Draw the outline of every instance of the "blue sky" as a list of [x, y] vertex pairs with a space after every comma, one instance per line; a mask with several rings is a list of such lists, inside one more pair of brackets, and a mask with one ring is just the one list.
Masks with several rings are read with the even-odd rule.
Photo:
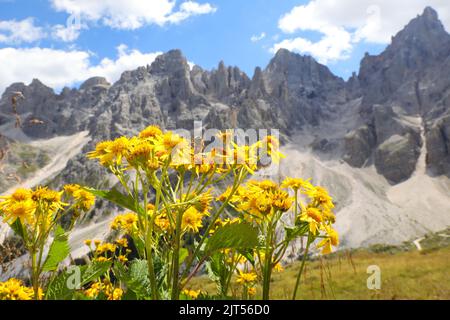
[[[57, 89], [64, 85], [73, 86], [96, 72], [114, 82], [123, 70], [151, 62], [158, 53], [177, 48], [182, 50], [188, 60], [208, 69], [215, 68], [221, 59], [228, 65], [237, 65], [251, 77], [256, 66], [265, 67], [278, 48], [283, 47], [299, 53], [311, 55], [341, 77], [346, 78], [359, 69], [359, 63], [365, 52], [377, 54], [385, 48], [390, 38], [427, 5], [433, 5], [446, 21], [450, 19], [445, 12], [450, 12], [443, 1], [401, 0], [396, 1], [374, 0], [366, 1], [334, 0], [191, 0], [105, 0], [93, 5], [91, 0], [0, 0], [0, 71], [0, 93], [8, 83], [16, 81], [28, 82], [35, 76]], [[71, 68], [60, 64], [70, 64]]]

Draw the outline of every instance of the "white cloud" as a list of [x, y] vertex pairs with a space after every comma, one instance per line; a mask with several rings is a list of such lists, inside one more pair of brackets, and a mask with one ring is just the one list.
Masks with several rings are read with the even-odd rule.
[[66, 26], [58, 24], [52, 27], [52, 37], [58, 40], [65, 42], [72, 42], [79, 38], [81, 28], [78, 28], [72, 25]]
[[313, 42], [307, 39], [299, 37], [291, 39], [287, 39], [275, 44], [271, 50], [275, 52], [282, 48], [303, 53], [308, 54], [316, 58], [321, 64], [326, 64], [330, 61], [344, 59], [349, 57], [352, 49], [351, 38], [351, 34], [340, 28], [331, 29], [330, 27], [326, 32], [322, 39], [316, 42]]
[[262, 33], [258, 35], [254, 35], [250, 38], [251, 42], [255, 42], [254, 43], [259, 41], [265, 38], [266, 37], [266, 33], [264, 32], [262, 32]]
[[118, 52], [118, 56], [116, 60], [104, 58], [98, 65], [93, 65], [90, 61], [91, 53], [84, 51], [68, 51], [37, 47], [31, 48], [6, 48], [0, 49], [0, 87], [0, 94], [3, 93], [4, 89], [12, 83], [17, 82], [30, 82], [33, 78], [37, 78], [47, 85], [54, 88], [59, 89], [65, 86], [69, 86], [85, 80], [93, 76], [104, 76], [111, 82], [117, 81], [123, 71], [134, 69], [140, 66], [151, 64], [160, 53], [143, 53], [137, 50], [129, 50], [125, 45], [121, 45], [117, 48]]
[[12, 20], [0, 21], [0, 42], [7, 43], [19, 44], [25, 42], [34, 42], [43, 38], [46, 36], [42, 28], [34, 25], [34, 19], [30, 17], [20, 21]]
[[436, 9], [447, 30], [450, 30], [450, 2], [446, 0], [361, 0], [357, 1], [349, 0], [313, 0], [304, 5], [296, 6], [279, 20], [278, 26], [284, 32], [290, 34], [307, 31], [319, 32], [323, 36], [316, 43], [302, 37], [293, 37], [277, 43], [272, 47], [272, 51], [282, 47], [291, 50], [312, 55], [323, 62], [339, 60], [348, 58], [354, 45], [360, 42], [383, 44], [389, 43], [392, 36], [402, 29], [410, 20], [422, 12], [426, 6], [431, 6]]
[[63, 11], [89, 21], [100, 21], [104, 24], [113, 28], [134, 30], [147, 25], [154, 24], [162, 26], [168, 23], [178, 23], [192, 16], [213, 13], [217, 9], [208, 3], [202, 4], [192, 1], [186, 1], [181, 4], [177, 10], [175, 0], [104, 0], [100, 1], [86, 0], [51, 0], [54, 8], [58, 11]]
[[111, 83], [119, 79], [122, 72], [126, 70], [131, 70], [136, 68], [140, 66], [144, 66], [151, 63], [155, 60], [158, 55], [162, 54], [162, 52], [148, 53], [143, 53], [138, 50], [128, 50], [128, 47], [124, 44], [117, 46], [118, 53], [118, 57], [115, 61], [108, 58], [104, 58], [99, 65], [89, 68], [89, 73], [93, 76], [97, 75], [107, 78]]

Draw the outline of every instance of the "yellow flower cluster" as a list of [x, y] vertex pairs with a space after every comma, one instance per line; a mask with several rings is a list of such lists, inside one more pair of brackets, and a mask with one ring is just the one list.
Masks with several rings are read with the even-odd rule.
[[73, 207], [85, 211], [89, 210], [95, 201], [95, 196], [75, 185], [69, 185], [64, 187], [64, 191], [57, 191], [44, 187], [39, 186], [35, 190], [20, 188], [16, 190], [10, 195], [0, 197], [3, 201], [0, 202], [0, 215], [3, 215], [5, 223], [13, 224], [18, 218], [23, 225], [30, 226], [37, 226], [38, 228], [49, 227], [51, 222], [55, 217], [58, 212], [63, 210], [69, 205], [61, 200], [65, 191], [67, 195], [74, 197], [75, 201]]
[[268, 136], [254, 144], [249, 146], [239, 146], [233, 142], [232, 132], [223, 132], [218, 134], [218, 138], [223, 142], [221, 146], [214, 148], [207, 152], [198, 152], [196, 144], [170, 131], [164, 133], [158, 126], [149, 126], [137, 136], [129, 138], [123, 136], [111, 141], [104, 141], [97, 144], [95, 150], [88, 153], [88, 158], [99, 160], [100, 164], [108, 168], [119, 168], [119, 171], [133, 168], [151, 172], [163, 168], [167, 162], [170, 167], [177, 169], [191, 170], [199, 174], [214, 172], [221, 173], [228, 171], [232, 167], [245, 167], [250, 173], [258, 169], [258, 161], [264, 151], [276, 162], [284, 156], [278, 151], [279, 143], [275, 137]]
[[0, 282], [0, 300], [32, 300], [34, 296], [34, 292], [33, 288], [30, 288], [23, 285], [22, 281], [14, 278], [12, 278], [5, 282]]
[[[291, 208], [293, 201], [292, 197], [285, 191], [281, 189], [279, 185], [274, 182], [266, 180], [264, 181], [247, 181], [246, 185], [240, 186], [235, 194], [230, 201], [235, 206], [238, 211], [250, 214], [243, 216], [251, 220], [255, 218], [264, 219], [270, 219], [276, 213], [288, 211]], [[228, 189], [225, 193], [219, 196], [217, 200], [222, 201], [228, 197], [230, 190]]]
[[115, 288], [110, 281], [109, 281], [105, 279], [104, 281], [98, 281], [93, 283], [88, 289], [84, 291], [84, 294], [88, 297], [92, 299], [94, 299], [98, 298], [101, 294], [105, 295], [107, 300], [121, 300], [123, 294], [123, 290], [120, 288]]
[[199, 290], [186, 289], [182, 291], [182, 295], [183, 294], [191, 299], [197, 299], [202, 292]]
[[299, 192], [307, 197], [307, 205], [300, 201], [301, 213], [298, 220], [308, 222], [310, 231], [314, 235], [318, 235], [321, 231], [326, 234], [326, 238], [319, 242], [318, 247], [322, 248], [322, 254], [329, 254], [332, 250], [332, 246], [337, 246], [339, 243], [338, 234], [331, 226], [335, 221], [335, 216], [332, 211], [334, 207], [332, 199], [325, 188], [318, 186], [314, 186], [308, 181], [295, 178], [287, 178], [282, 182], [282, 187], [292, 189], [296, 194]]
[[103, 262], [110, 261], [114, 258], [123, 263], [128, 261], [127, 255], [132, 252], [128, 248], [128, 241], [125, 237], [117, 240], [113, 243], [107, 242], [102, 243], [98, 240], [91, 241], [93, 240], [88, 239], [83, 242], [92, 250], [91, 246], [93, 241], [94, 243], [95, 247], [93, 251], [93, 259], [98, 262]]
[[137, 225], [138, 219], [137, 214], [130, 212], [125, 214], [119, 215], [115, 217], [111, 224], [111, 229], [113, 230], [117, 230], [125, 233], [126, 234], [131, 234], [137, 229]]
[[240, 270], [239, 269], [239, 273], [238, 273], [236, 282], [239, 284], [248, 286], [252, 285], [256, 282], [257, 278], [257, 274], [254, 272], [245, 273]]
[[94, 196], [88, 191], [84, 189], [80, 186], [76, 184], [72, 184], [64, 186], [64, 191], [69, 195], [73, 196], [76, 202], [75, 207], [83, 211], [88, 211], [95, 203], [95, 196]]

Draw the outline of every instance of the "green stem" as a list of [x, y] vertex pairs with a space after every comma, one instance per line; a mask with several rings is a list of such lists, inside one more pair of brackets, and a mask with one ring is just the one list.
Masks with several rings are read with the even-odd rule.
[[175, 240], [175, 244], [173, 260], [173, 270], [172, 295], [171, 293], [172, 300], [178, 300], [179, 293], [179, 255], [181, 239], [181, 225], [183, 212], [182, 211], [178, 211], [176, 223]]
[[34, 249], [30, 251], [32, 267], [31, 273], [31, 279], [34, 292], [34, 299], [37, 300], [38, 300], [39, 294], [39, 275], [38, 268], [36, 260], [36, 253]]
[[202, 246], [215, 222], [226, 207], [231, 198], [234, 194], [239, 186], [246, 177], [245, 170], [242, 168], [238, 175], [238, 178], [234, 180], [233, 186], [227, 199], [223, 202], [221, 206], [212, 218], [207, 228], [204, 232], [204, 236], [200, 239], [199, 243], [196, 247], [193, 254], [191, 259], [187, 264], [186, 268], [182, 276], [185, 277], [189, 271]]
[[263, 279], [263, 300], [269, 300], [270, 287], [270, 283], [272, 270], [272, 252], [271, 248], [272, 236], [272, 228], [271, 223], [268, 227], [268, 231], [267, 235], [265, 253], [265, 263]]
[[293, 294], [292, 300], [296, 300], [297, 292], [300, 282], [303, 271], [307, 257], [308, 252], [310, 245], [312, 242], [309, 236], [308, 237], [307, 244], [302, 260], [301, 266], [299, 272], [297, 276], [296, 282]]

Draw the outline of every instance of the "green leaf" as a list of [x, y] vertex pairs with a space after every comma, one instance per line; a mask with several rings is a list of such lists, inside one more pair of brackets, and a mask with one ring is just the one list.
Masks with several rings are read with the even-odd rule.
[[207, 274], [211, 281], [216, 282], [216, 283], [220, 280], [221, 276], [222, 270], [221, 266], [223, 265], [221, 262], [221, 256], [219, 253], [215, 253], [217, 254], [212, 255], [205, 265], [206, 267]]
[[188, 249], [184, 248], [180, 248], [179, 255], [179, 264], [181, 265], [187, 257], [188, 257], [189, 253]]
[[61, 262], [69, 255], [70, 251], [70, 247], [68, 241], [68, 236], [65, 231], [62, 227], [58, 225], [55, 230], [54, 239], [51, 245], [46, 259], [43, 266], [43, 270], [44, 272], [48, 271], [52, 271], [56, 270], [60, 262]]
[[209, 238], [205, 248], [205, 253], [209, 254], [222, 249], [243, 249], [252, 248], [258, 245], [258, 232], [256, 228], [251, 225], [247, 223], [235, 223], [226, 225], [220, 228]]
[[145, 213], [143, 209], [136, 203], [134, 198], [128, 195], [124, 195], [115, 188], [113, 188], [110, 190], [99, 190], [88, 188], [84, 189], [88, 191], [97, 197], [99, 197], [109, 201], [123, 208], [125, 208], [137, 213], [141, 214]]
[[[76, 290], [76, 286], [72, 286], [68, 285], [69, 281], [71, 279], [76, 281], [77, 280], [70, 277], [76, 277], [76, 273], [74, 269], [70, 270], [65, 270], [52, 279], [48, 285], [46, 291], [45, 300], [72, 300]], [[75, 266], [79, 268], [79, 275], [81, 275], [83, 271], [88, 267], [84, 266], [79, 266], [81, 267]], [[75, 281], [70, 281], [72, 283]]]
[[47, 300], [71, 300], [75, 290], [69, 288], [67, 285], [67, 281], [70, 276], [70, 274], [66, 272], [62, 272], [55, 278], [50, 282], [47, 288], [45, 298]]
[[302, 223], [297, 225], [293, 227], [285, 227], [285, 241], [289, 242], [299, 237], [301, 237], [307, 235], [309, 230], [309, 224], [306, 222], [302, 222]]
[[138, 299], [150, 299], [151, 295], [150, 282], [148, 276], [148, 266], [146, 260], [133, 260], [128, 270], [128, 272], [123, 265], [119, 264], [115, 265], [115, 273], [118, 278], [125, 283], [127, 289], [133, 291]]
[[[83, 299], [84, 295], [76, 295], [77, 290], [107, 273], [112, 263], [107, 261], [108, 262], [94, 262], [88, 265], [80, 266], [74, 266], [60, 273], [54, 278], [50, 282], [47, 288], [45, 296], [47, 300], [71, 300], [75, 298], [79, 299]], [[78, 275], [75, 269], [78, 268]]]
[[110, 268], [112, 264], [112, 262], [111, 261], [99, 262], [95, 261], [93, 262], [87, 266], [86, 270], [83, 272], [81, 282], [81, 286], [93, 281], [107, 273]]
[[12, 230], [13, 230], [15, 234], [19, 236], [20, 238], [25, 239], [24, 229], [22, 224], [20, 220], [21, 219], [16, 219], [10, 226]]

